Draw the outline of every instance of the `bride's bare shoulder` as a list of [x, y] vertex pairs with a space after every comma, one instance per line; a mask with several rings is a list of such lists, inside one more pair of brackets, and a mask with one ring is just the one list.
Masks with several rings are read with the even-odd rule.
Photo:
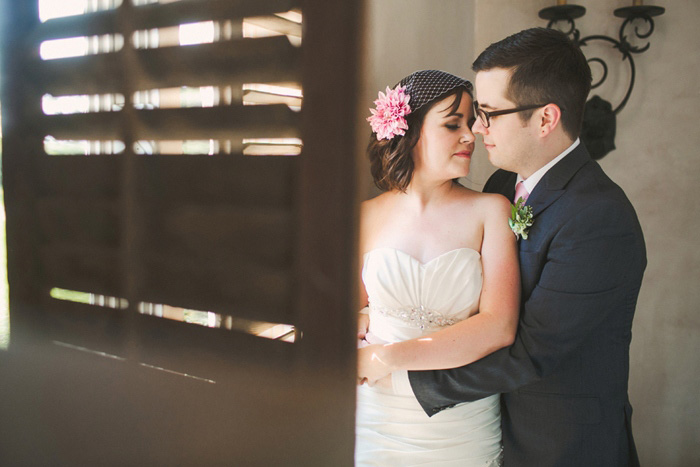
[[477, 198], [479, 203], [484, 205], [486, 208], [499, 209], [510, 208], [510, 203], [508, 199], [504, 196], [500, 194], [496, 193], [489, 193], [477, 192], [478, 197]]
[[504, 215], [510, 216], [510, 203], [507, 198], [502, 195], [494, 193], [485, 193], [476, 191], [466, 188], [460, 191], [460, 201], [470, 208], [472, 212], [476, 212], [478, 216], [484, 219], [495, 216], [500, 217]]
[[485, 225], [490, 225], [503, 226], [504, 229], [508, 224], [504, 221], [511, 216], [511, 203], [505, 196], [495, 193], [479, 193], [477, 205], [481, 218], [484, 219]]
[[373, 244], [373, 240], [377, 233], [381, 228], [391, 209], [392, 203], [392, 196], [390, 192], [385, 192], [373, 198], [362, 202], [360, 206], [360, 217], [359, 232], [360, 252], [364, 253], [367, 250], [368, 246]]
[[369, 218], [374, 217], [389, 209], [393, 200], [394, 194], [390, 192], [385, 192], [375, 197], [364, 201], [360, 205], [360, 215], [363, 220], [369, 220]]

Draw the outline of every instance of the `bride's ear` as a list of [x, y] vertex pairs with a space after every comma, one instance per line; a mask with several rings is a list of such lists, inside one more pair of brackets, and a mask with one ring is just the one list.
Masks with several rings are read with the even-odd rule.
[[558, 105], [551, 103], [545, 106], [538, 111], [539, 117], [539, 133], [542, 138], [548, 135], [561, 125], [561, 110]]

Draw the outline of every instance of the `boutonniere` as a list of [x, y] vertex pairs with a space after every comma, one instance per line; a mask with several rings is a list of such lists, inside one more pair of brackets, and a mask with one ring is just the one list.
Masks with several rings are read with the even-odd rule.
[[516, 201], [515, 205], [511, 204], [511, 217], [508, 221], [511, 229], [516, 236], [516, 239], [521, 237], [527, 240], [529, 228], [533, 225], [533, 212], [531, 206], [525, 206], [525, 200], [521, 197]]

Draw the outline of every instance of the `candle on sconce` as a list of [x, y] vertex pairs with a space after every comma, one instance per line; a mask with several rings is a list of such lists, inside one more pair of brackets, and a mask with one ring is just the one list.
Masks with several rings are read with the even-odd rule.
[[557, 0], [557, 6], [566, 5], [567, 3], [567, 1], [565, 0]]
[[643, 0], [633, 0], [633, 6], [642, 6], [643, 4]]

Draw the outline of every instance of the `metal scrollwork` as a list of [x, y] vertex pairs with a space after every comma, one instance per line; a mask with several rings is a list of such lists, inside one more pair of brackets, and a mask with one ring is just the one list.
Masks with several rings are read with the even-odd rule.
[[[603, 35], [592, 35], [581, 38], [580, 33], [575, 24], [575, 19], [582, 17], [585, 13], [585, 8], [577, 5], [558, 5], [540, 10], [539, 17], [548, 20], [547, 28], [552, 28], [566, 22], [567, 28], [557, 28], [569, 36], [582, 47], [593, 41], [604, 41], [609, 43], [623, 55], [623, 61], [628, 61], [631, 72], [631, 76], [628, 89], [621, 103], [614, 109], [615, 115], [626, 105], [634, 86], [636, 69], [632, 55], [642, 53], [649, 49], [651, 43], [647, 42], [643, 47], [633, 46], [627, 38], [631, 36], [627, 30], [629, 26], [634, 26], [633, 33], [637, 39], [647, 39], [654, 33], [654, 24], [653, 17], [663, 14], [666, 10], [661, 7], [640, 5], [615, 9], [614, 15], [618, 17], [625, 18], [619, 30], [619, 40]], [[597, 82], [592, 85], [593, 89], [601, 85], [607, 78], [609, 68], [602, 58], [591, 58], [588, 63], [597, 63], [603, 67], [603, 75]], [[646, 31], [640, 31], [639, 26], [632, 24], [637, 20], [642, 20], [646, 25]]]
[[634, 27], [634, 33], [637, 38], [641, 39], [648, 38], [653, 33], [654, 27], [653, 19], [646, 17], [636, 17], [634, 18], [627, 18], [622, 24], [620, 32], [620, 43], [623, 44], [626, 50], [632, 53], [639, 53], [644, 52], [649, 49], [650, 45], [649, 41], [643, 48], [633, 46], [627, 41], [627, 37], [624, 33], [625, 28], [637, 19], [643, 19], [649, 26], [649, 31], [646, 33], [640, 33], [637, 26]]
[[[575, 24], [575, 19], [581, 17], [585, 14], [585, 8], [577, 5], [559, 5], [543, 9], [539, 13], [540, 18], [548, 20], [547, 28], [556, 28], [568, 36], [581, 47], [585, 46], [594, 41], [602, 41], [610, 44], [622, 54], [622, 60], [628, 62], [630, 69], [630, 80], [627, 91], [619, 105], [610, 112], [614, 122], [614, 116], [622, 110], [628, 101], [634, 87], [636, 70], [632, 54], [642, 53], [649, 49], [650, 43], [648, 42], [642, 47], [632, 45], [627, 37], [632, 37], [626, 29], [634, 25], [633, 35], [638, 39], [647, 39], [654, 33], [654, 24], [653, 17], [663, 14], [666, 10], [662, 7], [638, 5], [615, 9], [614, 15], [625, 19], [620, 27], [619, 40], [603, 35], [592, 35], [581, 38], [580, 33]], [[589, 64], [596, 63], [602, 67], [602, 77], [591, 85], [592, 90], [598, 87], [607, 79], [609, 68], [606, 62], [601, 58], [596, 57], [588, 59]], [[646, 31], [640, 31], [639, 26], [632, 24], [637, 20], [642, 20], [646, 26]], [[595, 159], [602, 158], [607, 152], [592, 154]], [[596, 95], [594, 104], [599, 108], [601, 99]], [[586, 132], [586, 117], [584, 117], [584, 135]], [[614, 149], [614, 143], [604, 145]]]
[[[614, 48], [618, 49], [623, 56], [623, 61], [627, 61], [630, 67], [630, 80], [627, 91], [622, 101], [613, 111], [616, 115], [625, 106], [632, 92], [635, 82], [636, 68], [628, 46], [625, 42], [621, 42], [607, 36], [597, 35], [583, 37], [578, 41], [579, 45], [583, 47], [591, 41], [602, 41], [611, 43]], [[595, 62], [601, 64], [604, 70], [604, 74], [597, 82], [592, 84], [592, 89], [593, 89], [603, 84], [608, 75], [608, 67], [605, 61], [599, 58], [588, 59], [589, 62]]]
[[603, 71], [602, 76], [597, 82], [592, 83], [591, 89], [594, 89], [601, 85], [607, 78], [608, 72], [608, 67], [605, 61], [599, 58], [591, 58], [587, 60], [589, 64], [592, 63], [597, 63], [601, 65]]

